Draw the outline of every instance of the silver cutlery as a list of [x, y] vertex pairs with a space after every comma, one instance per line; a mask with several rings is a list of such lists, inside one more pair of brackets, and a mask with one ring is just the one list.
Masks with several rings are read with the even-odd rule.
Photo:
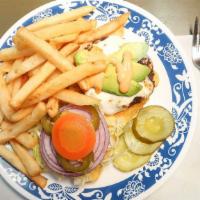
[[193, 35], [192, 48], [192, 59], [195, 66], [199, 69], [200, 69], [200, 39], [199, 24], [199, 19], [200, 18], [196, 17], [194, 25]]

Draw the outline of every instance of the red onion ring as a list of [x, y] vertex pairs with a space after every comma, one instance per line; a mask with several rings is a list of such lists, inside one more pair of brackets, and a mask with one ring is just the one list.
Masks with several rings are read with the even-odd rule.
[[[46, 134], [42, 131], [41, 134], [40, 146], [41, 154], [45, 162], [49, 168], [58, 173], [65, 176], [69, 176], [74, 177], [83, 175], [92, 171], [96, 166], [100, 164], [100, 163], [103, 159], [108, 147], [109, 143], [109, 134], [106, 122], [102, 113], [98, 110], [98, 112], [100, 119], [100, 124], [98, 129], [96, 132], [96, 143], [94, 149], [94, 161], [88, 169], [83, 173], [84, 172], [79, 172], [77, 173], [65, 171], [58, 163], [56, 157], [56, 153], [51, 141], [51, 138]], [[84, 116], [89, 120], [91, 120], [91, 114], [86, 110], [84, 110], [84, 107], [77, 106], [68, 104], [70, 105], [65, 106], [60, 109], [60, 112], [68, 111], [83, 115]]]

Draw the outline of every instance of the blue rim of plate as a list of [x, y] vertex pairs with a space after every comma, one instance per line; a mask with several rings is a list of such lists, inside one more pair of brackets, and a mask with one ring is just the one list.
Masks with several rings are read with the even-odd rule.
[[94, 14], [87, 16], [105, 22], [125, 12], [129, 11], [131, 15], [126, 27], [145, 39], [160, 59], [164, 66], [170, 82], [172, 94], [172, 112], [175, 119], [176, 130], [174, 132], [161, 147], [152, 157], [150, 161], [131, 176], [121, 182], [99, 188], [80, 188], [68, 186], [63, 186], [58, 183], [51, 183], [44, 189], [39, 188], [25, 176], [8, 164], [4, 159], [0, 158], [0, 171], [4, 179], [21, 194], [30, 199], [93, 199], [122, 199], [126, 200], [133, 199], [143, 199], [162, 184], [169, 176], [174, 171], [184, 154], [191, 141], [196, 115], [193, 110], [197, 109], [195, 87], [192, 81], [192, 75], [190, 71], [186, 66], [183, 58], [183, 54], [175, 41], [174, 37], [171, 33], [162, 23], [149, 13], [138, 7], [130, 3], [121, 0], [117, 3], [113, 0], [82, 0], [76, 1], [59, 0], [44, 5], [32, 11], [17, 22], [4, 34], [0, 41], [0, 49], [6, 48], [13, 45], [12, 38], [16, 31], [21, 26], [26, 26], [43, 18], [65, 12], [78, 7], [88, 5], [96, 6], [97, 10]]

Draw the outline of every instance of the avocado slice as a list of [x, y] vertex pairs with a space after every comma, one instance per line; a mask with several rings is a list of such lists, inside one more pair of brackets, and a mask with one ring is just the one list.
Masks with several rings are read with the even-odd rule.
[[81, 50], [76, 53], [74, 59], [75, 57], [75, 61], [76, 65], [78, 65], [83, 64], [87, 62], [87, 59], [89, 55], [89, 52], [87, 50], [83, 49]]
[[149, 47], [148, 46], [145, 42], [132, 42], [130, 43], [126, 43], [122, 45], [118, 51], [111, 55], [112, 58], [116, 59], [120, 62], [122, 62], [123, 55], [125, 51], [127, 51], [131, 52], [132, 56], [132, 59], [136, 62], [137, 62], [143, 58], [146, 57], [148, 50]]
[[106, 70], [104, 79], [103, 84], [102, 90], [105, 92], [114, 94], [120, 96], [132, 96], [138, 93], [142, 88], [142, 86], [137, 82], [133, 80], [131, 81], [131, 85], [128, 92], [126, 93], [121, 93], [119, 89], [119, 85], [117, 77], [116, 68], [111, 64], [109, 64]]
[[132, 79], [136, 81], [137, 82], [139, 82], [144, 81], [144, 80], [149, 74], [151, 70], [150, 69], [148, 66], [140, 64], [136, 62], [132, 61], [132, 70], [133, 72]]
[[103, 59], [104, 55], [102, 49], [96, 46], [93, 46], [90, 50], [86, 49], [79, 49], [77, 53], [76, 53], [74, 57], [76, 65], [85, 64], [83, 63], [91, 62], [91, 60], [94, 56], [94, 55], [98, 57], [96, 58], [102, 57]]

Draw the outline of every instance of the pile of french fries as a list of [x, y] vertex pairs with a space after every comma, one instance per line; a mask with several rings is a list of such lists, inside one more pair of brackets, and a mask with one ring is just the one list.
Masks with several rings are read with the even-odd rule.
[[[13, 39], [15, 46], [0, 51], [0, 121], [2, 132], [0, 135], [0, 155], [16, 168], [27, 176], [39, 186], [42, 188], [46, 185], [48, 179], [41, 175], [42, 170], [37, 162], [31, 154], [31, 149], [39, 142], [30, 134], [29, 130], [38, 124], [43, 117], [47, 114], [52, 118], [56, 116], [58, 112], [60, 102], [64, 102], [79, 105], [99, 105], [99, 100], [85, 95], [81, 92], [82, 86], [90, 81], [94, 81], [100, 79], [106, 67], [105, 61], [97, 56], [90, 62], [75, 67], [74, 56], [81, 46], [91, 44], [97, 41], [105, 38], [112, 34], [121, 33], [124, 25], [128, 19], [129, 13], [124, 14], [102, 26], [98, 28], [96, 20], [86, 20], [82, 18], [91, 12], [96, 8], [90, 6], [86, 6], [58, 15], [47, 18], [25, 27], [19, 29]], [[11, 144], [12, 151], [4, 145]]]

